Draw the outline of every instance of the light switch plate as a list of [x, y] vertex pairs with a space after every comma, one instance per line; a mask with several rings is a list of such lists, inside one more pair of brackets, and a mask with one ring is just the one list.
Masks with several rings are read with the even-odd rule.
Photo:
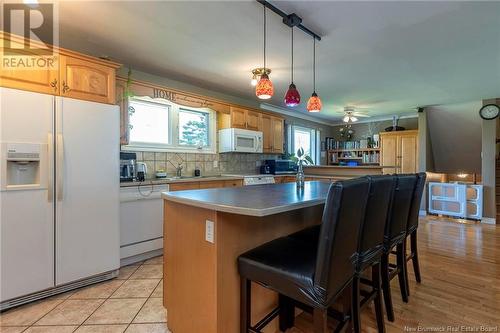
[[215, 233], [214, 222], [209, 220], [206, 220], [206, 228], [205, 239], [206, 241], [211, 243], [215, 243], [214, 238], [215, 240]]
[[214, 160], [213, 162], [213, 166], [214, 168], [218, 168], [218, 160]]

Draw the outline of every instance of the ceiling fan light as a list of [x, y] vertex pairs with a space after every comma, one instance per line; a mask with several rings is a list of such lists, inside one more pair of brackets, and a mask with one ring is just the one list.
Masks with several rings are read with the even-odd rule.
[[288, 90], [285, 95], [284, 100], [285, 104], [289, 107], [294, 107], [300, 104], [300, 95], [294, 83], [290, 83]]
[[265, 72], [261, 77], [257, 84], [256, 89], [256, 96], [260, 99], [269, 99], [273, 96], [274, 92], [274, 88], [272, 83], [267, 74]]
[[343, 121], [346, 123], [348, 123], [350, 119], [349, 116], [345, 115], [347, 116], [344, 116]]
[[351, 116], [351, 121], [354, 122], [358, 121], [358, 118], [353, 116]]
[[322, 103], [320, 98], [319, 97], [316, 93], [317, 92], [313, 92], [312, 96], [309, 99], [307, 103], [307, 111], [312, 113], [316, 112], [320, 112], [322, 107]]

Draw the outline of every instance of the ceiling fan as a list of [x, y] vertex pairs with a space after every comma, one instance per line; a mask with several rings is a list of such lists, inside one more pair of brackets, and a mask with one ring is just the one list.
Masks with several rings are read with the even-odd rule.
[[[345, 106], [344, 108], [343, 115], [344, 115], [343, 119], [344, 123], [355, 122], [359, 120], [358, 118], [370, 117], [370, 116], [363, 112], [356, 111], [356, 108], [353, 106]], [[338, 112], [336, 113], [340, 113], [342, 112]]]

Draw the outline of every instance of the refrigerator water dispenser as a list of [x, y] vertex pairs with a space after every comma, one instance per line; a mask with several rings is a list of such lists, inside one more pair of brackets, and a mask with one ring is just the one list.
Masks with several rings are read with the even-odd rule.
[[6, 146], [6, 186], [40, 185], [40, 176], [41, 146], [40, 144], [18, 143], [8, 143]]

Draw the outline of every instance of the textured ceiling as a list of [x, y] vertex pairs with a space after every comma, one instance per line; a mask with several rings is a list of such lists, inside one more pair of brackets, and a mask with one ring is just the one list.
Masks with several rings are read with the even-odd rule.
[[[500, 2], [359, 2], [271, 1], [274, 5], [287, 12], [294, 12], [303, 18], [303, 23], [324, 37], [317, 45], [317, 90], [324, 103], [323, 111], [318, 117], [335, 120], [345, 104], [365, 108], [372, 116], [411, 113], [416, 106], [476, 101], [500, 96]], [[67, 1], [59, 4], [60, 34], [61, 46], [100, 56], [105, 55], [139, 70], [241, 97], [255, 100], [254, 91], [249, 84], [251, 68], [262, 66], [262, 6], [254, 1], [184, 1], [138, 2]], [[283, 107], [282, 99], [290, 79], [290, 29], [281, 23], [281, 18], [268, 11], [268, 65], [272, 70], [271, 78], [275, 86], [275, 95], [270, 103]], [[296, 29], [295, 38], [295, 81], [304, 102], [297, 108], [304, 112], [305, 104], [312, 91], [312, 39]]]

